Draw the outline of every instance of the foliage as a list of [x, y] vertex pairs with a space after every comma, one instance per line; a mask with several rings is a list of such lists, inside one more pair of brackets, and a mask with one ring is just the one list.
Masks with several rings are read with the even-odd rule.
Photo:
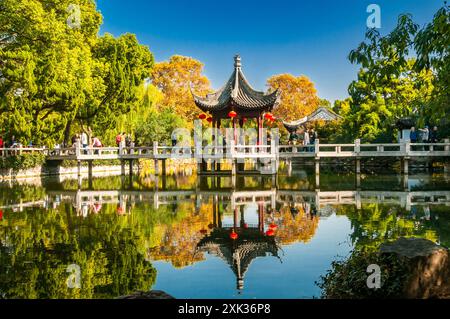
[[[379, 254], [372, 251], [366, 251], [354, 250], [347, 260], [343, 260], [333, 261], [330, 270], [316, 283], [322, 290], [322, 297], [330, 299], [356, 299], [379, 298], [400, 298], [403, 290], [403, 285], [408, 275], [407, 268], [392, 255], [388, 256]], [[367, 277], [368, 279], [367, 267], [372, 264], [380, 265], [381, 271], [381, 278], [382, 280], [380, 289], [370, 289], [367, 285]]]
[[0, 169], [12, 169], [13, 171], [17, 171], [35, 168], [41, 166], [45, 164], [45, 155], [41, 153], [22, 153], [24, 154], [19, 154], [0, 159]]
[[432, 21], [419, 31], [414, 42], [414, 46], [417, 53], [416, 69], [421, 70], [432, 69], [434, 74], [433, 83], [434, 88], [432, 94], [433, 97], [430, 103], [430, 107], [425, 114], [427, 120], [437, 124], [443, 128], [444, 134], [450, 134], [450, 125], [449, 121], [450, 113], [450, 97], [449, 93], [450, 81], [450, 6], [445, 4], [435, 15]]
[[191, 123], [194, 120], [198, 111], [191, 94], [191, 90], [200, 95], [205, 95], [211, 91], [208, 78], [202, 74], [203, 70], [203, 64], [193, 58], [176, 55], [171, 57], [168, 61], [161, 62], [156, 64], [152, 71], [151, 80], [153, 85], [157, 87], [164, 95], [161, 105], [175, 110], [173, 111]]
[[313, 112], [319, 105], [320, 99], [316, 96], [317, 91], [314, 86], [314, 84], [310, 79], [303, 75], [298, 77], [296, 77], [290, 74], [282, 74], [273, 76], [267, 80], [267, 85], [271, 91], [278, 89], [281, 89], [281, 101], [279, 106], [275, 109], [274, 114], [278, 117], [286, 121], [297, 120]]
[[421, 29], [413, 21], [410, 15], [403, 14], [399, 17], [397, 26], [387, 35], [382, 37], [376, 29], [369, 29], [366, 34], [366, 40], [350, 53], [349, 58], [350, 62], [361, 65], [357, 80], [352, 82], [349, 87], [349, 97], [343, 101], [336, 101], [334, 110], [344, 117], [341, 129], [337, 131], [338, 139], [344, 141], [350, 141], [356, 138], [361, 138], [366, 141], [378, 141], [391, 142], [395, 136], [395, 129], [394, 125], [397, 119], [403, 117], [412, 117], [420, 128], [426, 125], [440, 125], [441, 137], [445, 136], [450, 130], [448, 120], [450, 100], [448, 92], [449, 83], [450, 13], [449, 7], [446, 3], [436, 14], [431, 22]]
[[136, 140], [139, 145], [151, 145], [155, 141], [169, 145], [171, 145], [171, 137], [174, 130], [178, 128], [185, 128], [187, 124], [186, 120], [178, 115], [175, 111], [170, 108], [164, 108], [159, 112], [155, 110], [150, 115], [146, 121], [142, 122], [136, 127], [135, 136]]
[[[18, 141], [26, 145], [31, 141], [37, 145], [53, 146], [56, 142], [69, 141], [72, 131], [84, 129], [91, 125], [95, 134], [101, 134], [106, 128], [114, 126], [117, 115], [128, 111], [130, 105], [136, 102], [136, 91], [142, 84], [143, 80], [149, 76], [154, 58], [147, 48], [139, 44], [134, 35], [126, 34], [116, 39], [108, 34], [98, 37], [102, 17], [96, 9], [95, 2], [90, 0], [25, 0], [21, 1], [3, 0], [0, 5], [0, 126], [10, 135], [16, 135]], [[70, 5], [78, 5], [81, 13], [80, 27], [73, 27], [67, 22], [71, 15], [68, 9]]]
[[352, 51], [349, 56], [350, 61], [361, 65], [357, 80], [352, 82], [349, 87], [350, 98], [345, 101], [337, 103], [344, 120], [345, 133], [352, 139], [361, 138], [366, 141], [380, 141], [391, 142], [395, 137], [394, 126], [397, 119], [401, 117], [412, 116], [419, 117], [423, 110], [423, 106], [428, 103], [433, 89], [432, 80], [432, 73], [428, 70], [414, 70], [415, 60], [409, 57], [414, 38], [418, 28], [409, 15], [400, 15], [396, 29], [384, 37], [375, 29], [368, 30], [366, 34], [366, 41], [360, 44], [357, 49]]

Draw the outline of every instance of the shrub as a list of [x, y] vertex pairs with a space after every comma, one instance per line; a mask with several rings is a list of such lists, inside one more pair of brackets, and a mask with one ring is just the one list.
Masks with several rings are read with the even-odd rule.
[[[322, 289], [322, 297], [330, 299], [355, 299], [378, 298], [397, 298], [401, 297], [404, 283], [407, 279], [408, 273], [407, 267], [392, 255], [383, 255], [375, 251], [368, 251], [354, 250], [347, 260], [335, 261], [333, 262], [330, 270], [315, 283]], [[368, 266], [374, 264], [380, 266], [381, 272], [381, 287], [378, 289], [372, 289], [367, 287], [367, 279], [370, 273], [367, 273]]]
[[34, 153], [30, 154], [24, 153], [26, 154], [20, 154], [13, 156], [8, 157], [0, 159], [0, 169], [11, 169], [15, 171], [30, 169], [41, 166], [45, 163], [45, 155], [40, 153]]

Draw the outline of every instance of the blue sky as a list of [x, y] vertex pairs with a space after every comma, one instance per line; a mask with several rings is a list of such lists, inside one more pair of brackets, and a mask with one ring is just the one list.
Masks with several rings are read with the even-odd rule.
[[412, 14], [416, 23], [423, 25], [431, 20], [433, 15], [443, 4], [443, 0], [318, 0], [312, 1], [296, 0], [229, 0], [225, 1], [203, 0], [159, 0], [97, 0], [98, 6], [104, 17], [101, 33], [108, 32], [116, 36], [128, 32], [135, 33], [141, 43], [149, 46], [157, 61], [167, 60], [171, 55], [177, 54], [194, 57], [205, 64], [205, 73], [211, 81], [213, 88], [217, 89], [228, 79], [233, 67], [233, 56], [238, 53], [242, 56], [243, 69], [251, 84], [257, 89], [266, 91], [266, 79], [275, 74], [290, 73], [297, 76], [303, 74], [307, 76], [315, 83], [319, 96], [331, 100], [347, 98], [347, 85], [356, 77], [357, 67], [348, 63], [347, 56], [364, 38], [367, 17], [371, 15], [365, 11], [370, 3], [378, 4], [381, 8], [382, 33], [388, 33], [395, 25], [399, 14], [407, 12]]

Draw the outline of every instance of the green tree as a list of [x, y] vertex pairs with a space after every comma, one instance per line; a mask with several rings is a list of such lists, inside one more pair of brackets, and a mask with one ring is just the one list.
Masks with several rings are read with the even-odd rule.
[[415, 61], [410, 56], [414, 38], [418, 28], [409, 15], [400, 15], [396, 29], [384, 37], [375, 29], [368, 30], [366, 34], [366, 41], [360, 44], [356, 50], [351, 51], [349, 58], [351, 62], [361, 65], [357, 80], [352, 82], [349, 87], [350, 98], [345, 101], [336, 103], [341, 113], [345, 118], [343, 125], [346, 135], [352, 139], [358, 137], [368, 141], [378, 140], [391, 142], [395, 136], [394, 125], [398, 118], [408, 116], [419, 118], [423, 112], [423, 108], [429, 103], [433, 87], [433, 74], [428, 69], [418, 70], [414, 69]]
[[415, 39], [414, 46], [418, 55], [416, 66], [417, 70], [424, 70], [431, 69], [434, 75], [433, 82], [434, 87], [430, 104], [424, 115], [430, 121], [440, 125], [444, 130], [444, 134], [450, 134], [450, 95], [449, 91], [450, 85], [450, 6], [445, 4], [435, 15], [432, 21], [419, 31]]

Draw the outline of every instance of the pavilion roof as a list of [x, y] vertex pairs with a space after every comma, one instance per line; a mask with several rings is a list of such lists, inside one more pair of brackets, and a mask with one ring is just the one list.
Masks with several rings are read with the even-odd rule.
[[270, 111], [279, 104], [280, 94], [279, 90], [269, 93], [260, 92], [253, 89], [243, 74], [241, 67], [241, 60], [239, 56], [235, 56], [235, 68], [230, 78], [222, 88], [216, 92], [203, 97], [198, 96], [192, 93], [196, 104], [203, 112], [215, 112], [231, 110], [232, 109], [237, 112], [241, 111]]
[[298, 120], [290, 122], [283, 122], [283, 124], [288, 131], [292, 132], [296, 130], [301, 126], [309, 122], [315, 121], [317, 120], [332, 121], [340, 119], [342, 119], [342, 117], [334, 112], [328, 108], [324, 107], [320, 107], [315, 110], [315, 111], [308, 115]]
[[251, 263], [255, 258], [268, 256], [269, 255], [279, 258], [278, 253], [279, 248], [274, 238], [265, 236], [255, 229], [248, 229], [239, 233], [239, 239], [233, 240], [229, 238], [229, 230], [223, 229], [215, 229], [211, 235], [204, 238], [200, 241], [197, 247], [200, 251], [205, 251], [219, 257], [228, 263], [230, 267], [235, 274], [238, 281], [238, 286], [242, 286], [238, 289], [243, 289], [243, 284], [244, 276]]

